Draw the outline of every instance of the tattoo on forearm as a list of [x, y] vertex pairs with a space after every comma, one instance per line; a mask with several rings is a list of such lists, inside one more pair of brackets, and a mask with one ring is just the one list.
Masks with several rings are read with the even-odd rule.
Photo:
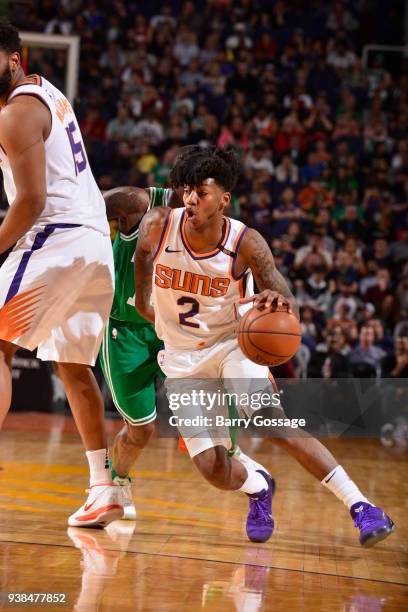
[[278, 292], [283, 296], [290, 300], [294, 312], [298, 314], [298, 310], [295, 299], [284, 277], [277, 269], [271, 252], [266, 242], [260, 234], [251, 232], [251, 234], [248, 238], [249, 265], [254, 275], [258, 287], [260, 291], [267, 289]]

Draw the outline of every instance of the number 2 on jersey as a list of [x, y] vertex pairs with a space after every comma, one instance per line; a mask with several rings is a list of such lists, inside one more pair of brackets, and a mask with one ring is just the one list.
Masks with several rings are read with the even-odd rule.
[[199, 304], [197, 300], [193, 298], [187, 297], [182, 297], [177, 300], [177, 304], [182, 306], [186, 304], [191, 304], [191, 309], [184, 313], [179, 313], [179, 320], [180, 324], [196, 328], [199, 328], [199, 324], [188, 321], [186, 319], [193, 317], [199, 312]]
[[75, 141], [74, 136], [76, 130], [76, 126], [72, 120], [65, 129], [67, 133], [69, 140], [74, 160], [76, 175], [81, 172], [86, 168], [87, 164], [86, 157], [81, 139], [77, 142]]

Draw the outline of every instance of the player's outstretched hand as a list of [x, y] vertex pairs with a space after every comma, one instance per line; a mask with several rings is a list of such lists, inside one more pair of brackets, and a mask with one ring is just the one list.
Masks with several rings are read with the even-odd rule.
[[292, 312], [290, 300], [277, 292], [269, 289], [266, 289], [260, 293], [240, 299], [238, 304], [244, 304], [253, 302], [254, 307], [263, 308], [268, 308], [272, 306], [272, 305], [276, 308], [282, 308], [287, 307], [288, 312]]

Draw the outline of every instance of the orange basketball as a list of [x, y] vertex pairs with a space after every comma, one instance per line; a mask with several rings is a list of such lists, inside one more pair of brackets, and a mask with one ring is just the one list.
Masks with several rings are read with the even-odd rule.
[[262, 365], [275, 366], [286, 362], [294, 355], [300, 346], [301, 338], [301, 328], [297, 317], [286, 310], [273, 308], [263, 309], [253, 307], [240, 319], [238, 330], [238, 340], [240, 348], [247, 357], [256, 363]]

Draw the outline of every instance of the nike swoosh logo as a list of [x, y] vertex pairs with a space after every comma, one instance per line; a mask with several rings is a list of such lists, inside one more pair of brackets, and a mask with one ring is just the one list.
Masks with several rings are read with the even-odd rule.
[[94, 500], [89, 504], [84, 506], [84, 511], [87, 511], [92, 507], [96, 500]]
[[335, 471], [326, 481], [325, 479], [325, 483], [327, 483], [333, 478], [336, 473]]
[[170, 253], [179, 253], [183, 251], [181, 250], [175, 250], [171, 249], [168, 247], [166, 247], [165, 250], [165, 252]]

